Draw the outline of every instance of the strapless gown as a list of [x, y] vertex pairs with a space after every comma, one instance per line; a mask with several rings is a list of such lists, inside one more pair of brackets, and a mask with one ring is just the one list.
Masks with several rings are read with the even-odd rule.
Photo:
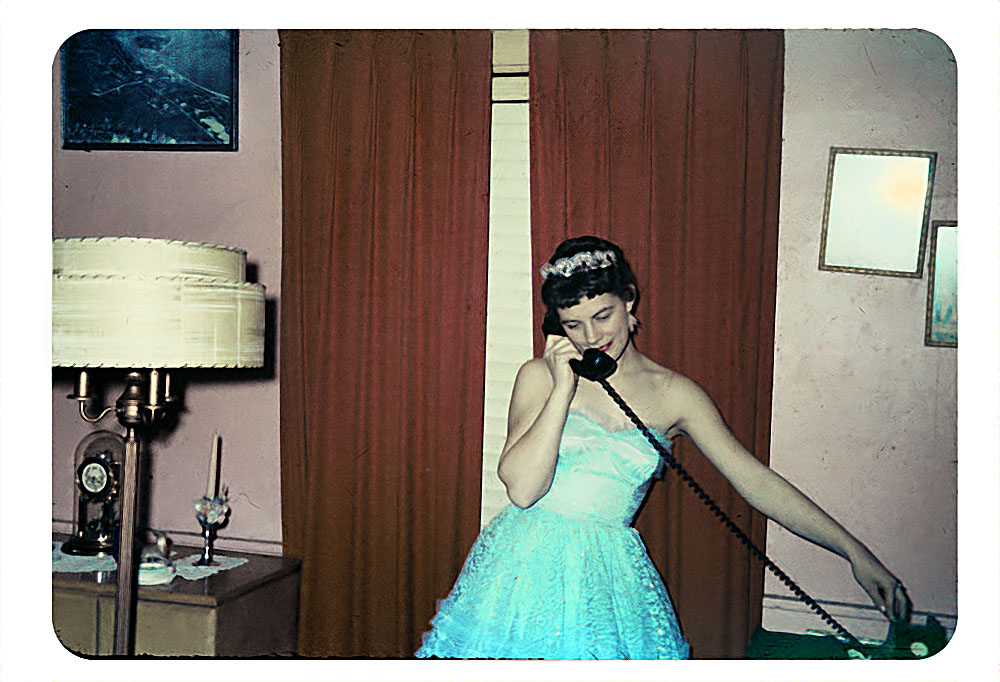
[[416, 656], [421, 658], [590, 659], [680, 659], [689, 657], [689, 647], [682, 635], [668, 593], [639, 536], [631, 524], [653, 478], [661, 469], [661, 458], [638, 430], [612, 431], [582, 415], [571, 411], [564, 427], [555, 474], [549, 492], [527, 510], [508, 504], [480, 533], [450, 594], [443, 600]]

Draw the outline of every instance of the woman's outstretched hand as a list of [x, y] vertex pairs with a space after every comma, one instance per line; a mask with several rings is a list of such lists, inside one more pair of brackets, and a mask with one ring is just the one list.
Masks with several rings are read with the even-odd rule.
[[876, 606], [890, 621], [899, 622], [908, 622], [912, 611], [912, 603], [902, 583], [882, 565], [876, 557], [868, 551], [851, 561], [854, 576], [857, 581], [868, 594]]

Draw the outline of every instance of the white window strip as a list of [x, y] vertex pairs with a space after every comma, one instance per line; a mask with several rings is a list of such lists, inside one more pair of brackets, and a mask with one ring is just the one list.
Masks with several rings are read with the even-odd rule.
[[510, 76], [512, 77], [493, 78], [492, 83], [492, 97], [494, 101], [523, 101], [528, 99], [528, 76]]
[[493, 73], [515, 73], [528, 71], [528, 29], [505, 29], [493, 31]]
[[[507, 411], [517, 369], [533, 355], [531, 319], [531, 267], [528, 122], [528, 103], [494, 103], [492, 107], [489, 242], [484, 419], [481, 526], [485, 526], [509, 501], [496, 472], [500, 454], [506, 438]], [[527, 30], [522, 30], [494, 31], [494, 73], [527, 70]], [[494, 80], [512, 81], [509, 77]]]

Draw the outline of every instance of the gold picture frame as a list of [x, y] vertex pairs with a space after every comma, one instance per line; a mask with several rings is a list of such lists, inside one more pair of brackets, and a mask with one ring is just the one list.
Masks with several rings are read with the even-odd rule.
[[829, 156], [818, 269], [826, 271], [918, 278], [922, 276], [936, 159], [936, 152], [921, 151], [832, 147]]

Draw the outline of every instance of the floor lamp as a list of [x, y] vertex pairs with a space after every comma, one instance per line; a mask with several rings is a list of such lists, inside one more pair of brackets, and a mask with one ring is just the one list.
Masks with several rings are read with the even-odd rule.
[[[139, 458], [143, 437], [179, 405], [170, 382], [172, 368], [247, 368], [264, 366], [264, 286], [246, 281], [246, 251], [226, 246], [175, 240], [123, 237], [54, 238], [53, 242], [52, 323], [52, 366], [79, 369], [71, 398], [79, 401], [79, 413], [87, 422], [98, 422], [113, 410], [126, 433], [120, 485], [120, 509], [115, 608], [114, 655], [119, 656], [134, 654], [133, 625], [136, 578], [135, 540]], [[113, 367], [125, 372], [125, 389], [113, 407], [93, 409], [92, 370]]]

